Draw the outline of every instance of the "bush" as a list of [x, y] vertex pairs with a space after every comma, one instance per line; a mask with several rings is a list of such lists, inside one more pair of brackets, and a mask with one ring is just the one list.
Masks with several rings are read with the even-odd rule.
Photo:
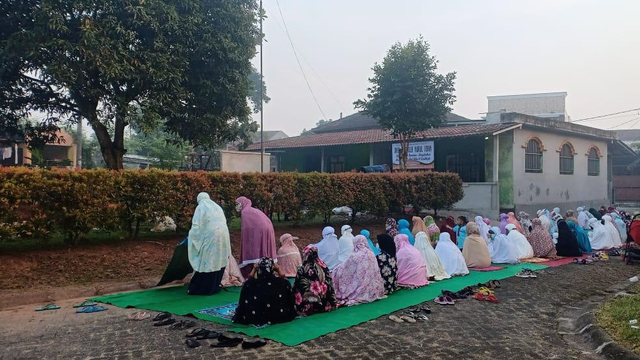
[[199, 192], [206, 191], [223, 208], [228, 219], [236, 217], [235, 200], [240, 195], [250, 198], [254, 205], [269, 215], [286, 214], [293, 220], [321, 216], [328, 222], [333, 208], [347, 205], [357, 212], [367, 212], [378, 215], [400, 211], [404, 204], [413, 204], [415, 209], [426, 208], [436, 210], [449, 208], [463, 197], [462, 183], [458, 175], [449, 173], [345, 173], [337, 174], [315, 173], [252, 173], [246, 174], [215, 172], [171, 172], [159, 170], [137, 170], [115, 171], [102, 170], [60, 171], [36, 170], [21, 168], [1, 168], [0, 173], [0, 241], [22, 238], [38, 238], [46, 241], [52, 232], [63, 232], [70, 243], [75, 243], [80, 235], [96, 228], [107, 230], [125, 230], [136, 238], [141, 224], [148, 223], [163, 216], [171, 216], [179, 228], [188, 229]]

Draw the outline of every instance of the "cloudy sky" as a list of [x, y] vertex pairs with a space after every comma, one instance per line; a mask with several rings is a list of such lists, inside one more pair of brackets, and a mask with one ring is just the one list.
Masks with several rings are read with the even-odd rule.
[[[264, 45], [264, 73], [271, 102], [265, 105], [265, 130], [282, 130], [291, 136], [297, 135], [305, 128], [310, 129], [320, 118], [334, 119], [354, 113], [352, 102], [365, 96], [372, 65], [381, 61], [392, 44], [422, 35], [431, 45], [432, 54], [439, 60], [439, 72], [457, 72], [455, 113], [475, 120], [488, 110], [486, 96], [541, 92], [566, 91], [568, 115], [574, 120], [636, 108], [640, 108], [640, 0], [517, 0], [449, 0], [445, 1], [409, 0], [278, 0], [287, 27], [305, 73], [319, 105], [314, 100], [301, 72], [286, 34], [276, 0], [263, 0], [268, 19], [263, 23], [267, 41]], [[582, 124], [609, 129], [640, 128], [640, 113], [636, 111]]]

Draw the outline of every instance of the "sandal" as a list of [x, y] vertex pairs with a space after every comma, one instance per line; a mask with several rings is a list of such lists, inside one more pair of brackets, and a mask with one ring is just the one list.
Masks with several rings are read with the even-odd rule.
[[171, 325], [170, 328], [170, 329], [175, 330], [187, 329], [192, 327], [195, 326], [195, 322], [188, 320], [183, 320], [181, 321], [180, 321]]
[[435, 302], [441, 305], [447, 305], [447, 300], [446, 302], [445, 296], [439, 296], [435, 298], [434, 301]]
[[56, 305], [52, 303], [41, 307], [40, 308], [36, 308], [35, 311], [39, 311], [56, 310], [61, 308], [61, 307]]
[[205, 333], [210, 331], [204, 328], [197, 328], [186, 334], [186, 337], [195, 337]]
[[235, 347], [242, 343], [243, 339], [239, 337], [237, 338], [229, 338], [225, 336], [220, 336], [218, 339], [218, 343], [214, 344], [212, 344], [209, 346], [216, 348]]
[[479, 292], [480, 293], [475, 294], [472, 298], [476, 300], [482, 301], [487, 300], [487, 296]]
[[220, 339], [221, 335], [221, 334], [215, 331], [213, 331], [207, 330], [207, 331], [196, 336], [196, 339], [200, 340], [209, 339]]
[[490, 295], [486, 297], [485, 300], [493, 303], [498, 303], [499, 301], [495, 295]]
[[93, 306], [99, 305], [97, 303], [86, 300], [82, 302], [83, 303], [73, 305], [73, 308], [77, 308]]
[[446, 305], [455, 305], [455, 300], [452, 298], [448, 296], [445, 296], [444, 299], [446, 301]]
[[104, 311], [109, 310], [105, 307], [101, 306], [90, 306], [88, 307], [80, 308], [75, 312], [78, 313], [91, 313]]
[[420, 314], [416, 316], [416, 319], [422, 321], [427, 321], [429, 320], [427, 316], [423, 314]]
[[392, 315], [388, 317], [388, 319], [394, 322], [399, 323], [404, 323], [404, 321], [402, 319], [395, 315]]
[[177, 321], [173, 318], [168, 318], [163, 320], [162, 320], [155, 323], [154, 322], [154, 326], [164, 326], [173, 324]]
[[167, 319], [171, 317], [171, 314], [168, 312], [163, 312], [158, 314], [151, 320], [154, 321], [161, 321]]
[[416, 323], [416, 320], [412, 317], [408, 315], [404, 315], [399, 318], [408, 323]]
[[477, 292], [482, 294], [486, 296], [490, 295], [494, 295], [494, 291], [486, 287], [482, 287], [478, 289]]
[[138, 311], [128, 315], [127, 318], [130, 320], [137, 321], [141, 321], [150, 318], [151, 315], [149, 313], [145, 312]]
[[186, 345], [190, 348], [196, 348], [200, 346], [201, 344], [196, 339], [190, 338], [185, 341]]

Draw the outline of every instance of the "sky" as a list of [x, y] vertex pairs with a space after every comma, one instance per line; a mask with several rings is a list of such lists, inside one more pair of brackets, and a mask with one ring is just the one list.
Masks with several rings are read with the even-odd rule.
[[[487, 96], [560, 91], [567, 91], [567, 112], [572, 120], [613, 113], [640, 107], [640, 0], [536, 0], [433, 1], [429, 0], [262, 0], [268, 18], [263, 23], [266, 40], [263, 46], [263, 71], [270, 102], [264, 105], [264, 130], [282, 130], [290, 136], [299, 135], [304, 128], [311, 129], [320, 119], [334, 119], [354, 113], [353, 102], [366, 96], [373, 65], [382, 60], [390, 46], [422, 35], [431, 45], [431, 52], [438, 60], [440, 73], [457, 72], [454, 113], [473, 119], [479, 119], [487, 110]], [[579, 124], [608, 129], [640, 128], [640, 111], [635, 111]], [[284, 28], [285, 23], [297, 51], [298, 57], [319, 106], [315, 102], [301, 71]], [[253, 62], [258, 68], [259, 62], [257, 56]], [[284, 19], [279, 15], [278, 2]], [[259, 114], [253, 117], [259, 122]]]

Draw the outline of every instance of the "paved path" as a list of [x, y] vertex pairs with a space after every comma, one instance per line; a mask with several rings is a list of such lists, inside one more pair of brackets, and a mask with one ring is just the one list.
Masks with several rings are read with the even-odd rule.
[[[557, 275], [542, 274], [536, 279], [511, 278], [503, 280], [503, 287], [497, 291], [500, 304], [483, 303], [472, 299], [460, 301], [457, 305], [445, 307], [433, 304], [429, 323], [395, 324], [385, 317], [293, 347], [288, 347], [272, 342], [260, 350], [214, 349], [206, 345], [196, 349], [188, 349], [184, 344], [184, 332], [150, 326], [150, 322], [133, 322], [125, 320], [126, 315], [135, 310], [110, 307], [108, 311], [94, 314], [75, 314], [70, 307], [78, 299], [60, 302], [63, 310], [35, 313], [32, 306], [0, 312], [0, 359], [87, 359], [92, 358], [119, 359], [252, 359], [260, 358], [279, 359], [403, 359], [407, 358], [454, 359], [586, 359], [598, 357], [568, 345], [556, 331], [557, 319], [565, 308], [604, 291], [614, 283], [620, 282], [640, 272], [640, 267], [624, 265], [617, 259], [592, 265], [567, 265], [556, 269]], [[202, 325], [221, 331], [225, 329], [222, 325], [198, 321]]]

